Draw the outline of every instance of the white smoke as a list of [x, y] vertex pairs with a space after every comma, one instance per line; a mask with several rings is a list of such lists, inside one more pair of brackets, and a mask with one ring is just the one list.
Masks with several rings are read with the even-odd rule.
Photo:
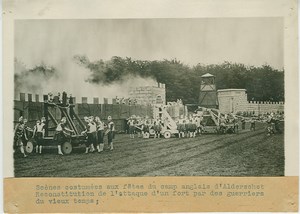
[[22, 75], [21, 84], [16, 87], [17, 88], [16, 93], [20, 93], [45, 94], [51, 93], [55, 95], [59, 92], [62, 93], [64, 90], [68, 95], [72, 94], [72, 96], [80, 98], [81, 97], [115, 98], [116, 96], [120, 97], [129, 98], [129, 92], [131, 87], [148, 86], [157, 86], [157, 82], [152, 78], [146, 78], [138, 76], [128, 75], [124, 76], [120, 81], [116, 82], [106, 85], [99, 83], [91, 83], [86, 81], [89, 77], [90, 71], [82, 66], [80, 66], [73, 61], [71, 59], [70, 62], [62, 63], [58, 65], [52, 65], [55, 69], [55, 73], [52, 77], [45, 78], [45, 75], [41, 74], [31, 74], [27, 73], [30, 68], [26, 68], [26, 66], [18, 61], [15, 64], [15, 74], [25, 74], [27, 75]]

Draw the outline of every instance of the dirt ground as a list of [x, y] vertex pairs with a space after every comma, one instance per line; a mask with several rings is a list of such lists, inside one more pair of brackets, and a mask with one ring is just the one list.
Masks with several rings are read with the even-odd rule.
[[123, 134], [117, 135], [114, 144], [114, 151], [107, 150], [102, 153], [94, 153], [84, 154], [84, 148], [74, 150], [72, 154], [63, 156], [57, 155], [57, 148], [49, 148], [44, 150], [44, 154], [37, 154], [33, 153], [24, 159], [20, 153], [15, 153], [15, 177], [100, 177], [123, 176], [235, 176], [284, 176], [284, 134], [276, 134], [268, 137], [262, 125], [255, 131], [244, 130], [237, 134], [230, 134], [220, 135], [208, 134], [199, 136], [195, 138], [145, 139], [140, 138], [130, 139], [128, 135]]

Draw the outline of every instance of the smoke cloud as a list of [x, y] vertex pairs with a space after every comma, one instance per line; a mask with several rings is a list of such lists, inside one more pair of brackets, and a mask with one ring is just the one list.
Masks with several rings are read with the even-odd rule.
[[51, 67], [44, 62], [32, 68], [28, 68], [20, 60], [16, 59], [15, 62], [15, 93], [47, 94], [50, 92], [54, 94], [65, 91], [68, 95], [71, 94], [76, 97], [88, 97], [111, 98], [120, 97], [129, 98], [129, 91], [131, 87], [146, 86], [150, 86], [157, 85], [157, 81], [150, 77], [142, 77], [138, 75], [130, 74], [123, 74], [118, 79], [111, 81], [99, 80], [98, 82], [92, 81], [94, 73], [89, 68], [79, 65], [73, 58], [64, 63], [60, 63], [59, 65], [51, 65]]

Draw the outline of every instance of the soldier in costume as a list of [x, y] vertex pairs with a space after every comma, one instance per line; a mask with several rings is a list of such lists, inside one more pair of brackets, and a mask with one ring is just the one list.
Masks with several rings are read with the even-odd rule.
[[42, 120], [37, 120], [35, 127], [34, 125], [33, 136], [36, 141], [36, 153], [40, 153], [41, 155], [42, 151], [42, 146], [43, 140], [45, 133], [45, 129], [44, 118], [40, 119]]
[[195, 117], [193, 118], [192, 118], [191, 133], [193, 138], [197, 137], [196, 136], [197, 128], [197, 122]]
[[107, 127], [108, 131], [107, 136], [108, 134], [108, 145], [111, 151], [112, 150], [114, 149], [113, 145], [113, 141], [115, 133], [115, 126], [111, 116], [108, 116]]
[[137, 116], [136, 118], [136, 122], [134, 127], [135, 129], [135, 133], [137, 133], [138, 138], [142, 137], [143, 135], [142, 131], [143, 127], [141, 126], [143, 126], [143, 122], [141, 118], [142, 117]]
[[127, 123], [129, 126], [129, 132], [130, 138], [134, 138], [135, 125], [135, 121], [133, 117], [134, 116], [131, 116], [128, 121]]
[[183, 123], [184, 119], [183, 121], [183, 117], [181, 114], [179, 121], [178, 119], [177, 124], [178, 136], [179, 138], [184, 137], [184, 128], [185, 128]]
[[93, 145], [91, 147], [91, 151], [93, 152], [95, 151], [95, 147], [96, 149], [98, 144], [97, 141], [97, 125], [95, 121], [95, 119], [92, 115], [91, 117], [90, 115], [89, 120], [91, 124], [91, 128], [90, 130], [91, 132], [93, 137], [92, 138], [92, 143]]
[[190, 117], [189, 121], [188, 119], [186, 125], [187, 137], [191, 138], [193, 135], [193, 130], [192, 125], [193, 127], [192, 120]]
[[201, 117], [200, 116], [196, 116], [195, 120], [196, 126], [196, 131], [197, 131], [200, 136], [202, 132], [201, 120]]
[[97, 130], [97, 144], [98, 142], [97, 148], [98, 152], [102, 152], [104, 149], [104, 124], [105, 126], [104, 122], [101, 121], [99, 117], [96, 117], [95, 119]]
[[153, 127], [155, 132], [154, 137], [154, 138], [158, 137], [156, 138], [160, 138], [161, 126], [161, 120], [158, 118], [155, 120], [154, 121]]
[[251, 118], [250, 123], [250, 131], [255, 131], [255, 127], [256, 123], [255, 125], [255, 119], [253, 118]]
[[[143, 128], [143, 136], [144, 138], [148, 138], [150, 134], [149, 131], [151, 123], [147, 117], [146, 116], [144, 121]], [[148, 137], [145, 137], [146, 136]]]
[[24, 120], [22, 116], [19, 119], [18, 123], [15, 128], [14, 133], [14, 146], [15, 148], [19, 148], [24, 157], [28, 157], [27, 156], [25, 153], [23, 145], [24, 145], [26, 138], [26, 133], [25, 131]]
[[53, 140], [55, 140], [58, 144], [58, 153], [59, 155], [63, 155], [61, 148], [62, 144], [66, 141], [68, 133], [67, 135], [66, 131], [70, 132], [74, 132], [74, 131], [67, 128], [66, 125], [66, 119], [67, 118], [63, 117], [60, 122], [57, 126], [55, 132]]
[[97, 129], [96, 124], [93, 120], [93, 117], [87, 118], [89, 117], [85, 117], [84, 119], [86, 123], [86, 127], [85, 131], [82, 132], [82, 134], [86, 134], [87, 136], [86, 149], [85, 153], [88, 153], [90, 149], [90, 152], [94, 152], [95, 151], [94, 144], [96, 144], [96, 133]]

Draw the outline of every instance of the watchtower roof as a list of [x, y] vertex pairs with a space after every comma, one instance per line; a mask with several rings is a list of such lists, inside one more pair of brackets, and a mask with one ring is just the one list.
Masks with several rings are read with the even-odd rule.
[[209, 73], [207, 73], [203, 75], [200, 77], [205, 77], [203, 78], [208, 77], [213, 77], [215, 76]]

